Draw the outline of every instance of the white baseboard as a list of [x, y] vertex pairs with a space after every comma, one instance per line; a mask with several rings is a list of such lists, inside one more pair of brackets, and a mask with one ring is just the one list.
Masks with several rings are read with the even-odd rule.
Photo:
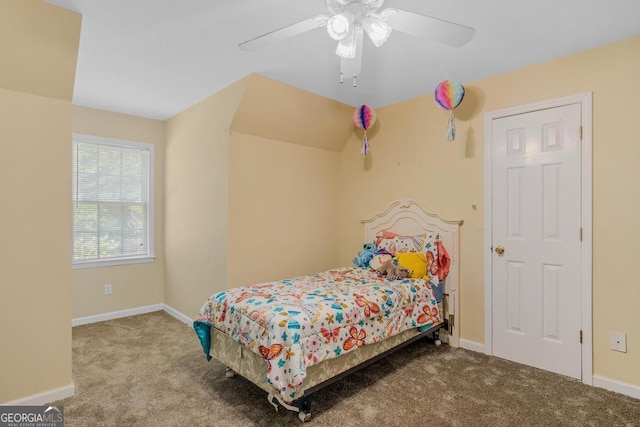
[[69, 385], [36, 394], [19, 399], [3, 403], [1, 405], [12, 406], [38, 406], [47, 404], [75, 395], [75, 385], [72, 383]]
[[172, 316], [184, 323], [190, 326], [194, 325], [193, 324], [193, 319], [190, 317], [167, 305], [168, 304], [163, 304], [163, 310]]
[[80, 318], [72, 319], [72, 327], [87, 324], [99, 322], [125, 317], [157, 311], [163, 310], [165, 304], [155, 304], [153, 305], [112, 312], [91, 316], [84, 317]]
[[626, 383], [616, 380], [594, 374], [593, 377], [593, 386], [602, 388], [619, 393], [638, 399], [640, 399], [640, 386], [635, 385]]
[[155, 304], [152, 305], [130, 309], [90, 316], [80, 318], [72, 319], [72, 327], [126, 317], [158, 311], [164, 311], [175, 318], [190, 326], [194, 323], [192, 318], [165, 304]]
[[485, 347], [483, 343], [478, 343], [473, 341], [462, 339], [459, 340], [460, 346], [461, 348], [476, 352], [483, 353], [485, 353]]

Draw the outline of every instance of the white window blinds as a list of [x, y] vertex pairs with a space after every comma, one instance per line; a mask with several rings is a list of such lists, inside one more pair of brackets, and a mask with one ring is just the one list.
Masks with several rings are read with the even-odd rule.
[[153, 153], [153, 146], [148, 144], [128, 143], [100, 138], [74, 136], [73, 147], [73, 258], [74, 264], [90, 263], [146, 257], [152, 256], [150, 225], [151, 212], [150, 195], [152, 187], [150, 168], [150, 159]]

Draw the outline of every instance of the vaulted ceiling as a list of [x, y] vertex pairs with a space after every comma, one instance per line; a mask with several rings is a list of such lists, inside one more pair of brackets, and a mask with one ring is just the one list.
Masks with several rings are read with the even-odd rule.
[[335, 55], [336, 43], [322, 27], [251, 52], [241, 51], [238, 44], [270, 31], [328, 12], [323, 0], [48, 0], [46, 1], [83, 14], [82, 29], [73, 100], [76, 105], [164, 120], [251, 73], [256, 73], [352, 106], [367, 104], [377, 108], [430, 93], [440, 81], [447, 79], [465, 83], [617, 41], [640, 34], [640, 0], [389, 0], [382, 6], [403, 9], [475, 28], [473, 40], [460, 47], [454, 47], [429, 39], [394, 31], [384, 46], [376, 47], [367, 39], [363, 47], [362, 69], [355, 88], [350, 81], [339, 82], [339, 58]]

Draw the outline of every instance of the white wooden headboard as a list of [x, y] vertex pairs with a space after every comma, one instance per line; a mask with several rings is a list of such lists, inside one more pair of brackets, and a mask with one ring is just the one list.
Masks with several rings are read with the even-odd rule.
[[394, 202], [383, 212], [361, 221], [364, 226], [364, 242], [370, 242], [375, 241], [376, 236], [380, 231], [387, 230], [404, 235], [417, 235], [428, 232], [437, 233], [448, 252], [451, 262], [449, 273], [445, 280], [445, 309], [450, 323], [448, 344], [455, 347], [459, 347], [459, 331], [457, 319], [459, 311], [459, 301], [458, 297], [459, 285], [459, 229], [464, 221], [446, 219], [435, 213], [428, 211], [415, 201], [407, 198], [403, 198]]

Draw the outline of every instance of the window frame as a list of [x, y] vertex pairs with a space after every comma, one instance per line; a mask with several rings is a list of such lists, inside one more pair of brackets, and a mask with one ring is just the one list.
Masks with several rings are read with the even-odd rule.
[[[73, 151], [73, 146], [76, 142], [96, 144], [127, 148], [142, 149], [148, 151], [148, 185], [147, 192], [148, 196], [147, 217], [147, 245], [148, 251], [146, 255], [127, 256], [114, 258], [82, 260], [74, 260], [74, 247], [75, 243], [74, 222], [74, 215], [72, 210], [72, 239], [71, 250], [72, 268], [77, 269], [99, 267], [146, 263], [150, 263], [155, 261], [155, 224], [154, 220], [155, 214], [155, 145], [153, 144], [114, 138], [101, 137], [87, 134], [73, 133], [71, 142]], [[71, 195], [72, 209], [74, 209], [75, 197], [73, 193], [73, 177], [72, 175]], [[72, 158], [72, 162], [76, 162], [76, 158]]]

